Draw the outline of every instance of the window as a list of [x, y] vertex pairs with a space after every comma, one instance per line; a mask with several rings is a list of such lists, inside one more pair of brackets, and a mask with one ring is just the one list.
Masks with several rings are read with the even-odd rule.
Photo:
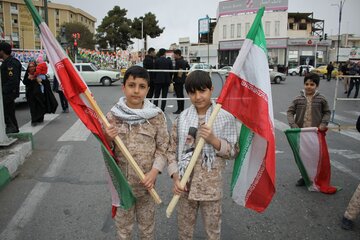
[[225, 25], [223, 25], [223, 39], [226, 39], [227, 35], [227, 26]]
[[17, 24], [18, 23], [18, 19], [12, 19], [13, 24]]
[[186, 45], [185, 48], [184, 55], [187, 56], [188, 54], [188, 47]]
[[280, 36], [280, 21], [275, 21], [275, 36]]
[[17, 10], [17, 4], [11, 3], [10, 8], [12, 10]]
[[56, 19], [56, 27], [59, 27], [60, 26], [59, 21], [59, 19]]
[[12, 37], [18, 38], [19, 36], [18, 32], [13, 32], [12, 35]]
[[299, 30], [307, 30], [307, 24], [305, 23], [300, 23], [299, 26]]
[[75, 65], [75, 67], [76, 67], [79, 72], [80, 70], [80, 66], [79, 65]]
[[241, 38], [241, 24], [237, 24], [237, 38]]
[[271, 22], [267, 21], [265, 23], [265, 36], [270, 36], [270, 23]]
[[230, 27], [230, 38], [234, 38], [235, 34], [235, 24], [231, 24]]
[[74, 17], [73, 16], [73, 14], [70, 14], [70, 18]]
[[245, 34], [247, 34], [249, 32], [250, 28], [250, 23], [246, 23], [245, 26]]
[[83, 17], [81, 17], [81, 21], [83, 21]]
[[56, 15], [59, 16], [59, 9], [56, 9]]
[[94, 71], [91, 66], [87, 65], [83, 65], [82, 67], [82, 71], [85, 72], [93, 72]]

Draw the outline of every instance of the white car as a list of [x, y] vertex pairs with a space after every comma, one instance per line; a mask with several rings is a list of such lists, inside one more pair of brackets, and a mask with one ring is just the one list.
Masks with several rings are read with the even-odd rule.
[[120, 73], [118, 72], [105, 70], [101, 70], [97, 69], [97, 67], [91, 63], [74, 63], [75, 66], [82, 77], [87, 84], [101, 84], [105, 86], [110, 86], [112, 83], [120, 80]]
[[270, 77], [270, 81], [276, 84], [281, 84], [279, 83], [286, 80], [286, 75], [282, 73], [272, 70], [271, 72], [271, 70], [269, 71]]
[[190, 72], [194, 71], [195, 70], [209, 70], [211, 69], [211, 65], [210, 65], [206, 63], [193, 63], [190, 68], [189, 71]]
[[302, 74], [303, 76], [306, 72], [308, 67], [309, 70], [307, 71], [310, 72], [315, 68], [313, 66], [309, 65], [301, 65], [299, 66], [295, 67], [297, 68], [292, 68], [288, 70], [288, 74], [293, 76], [298, 75], [299, 75], [300, 70], [300, 66], [302, 66]]

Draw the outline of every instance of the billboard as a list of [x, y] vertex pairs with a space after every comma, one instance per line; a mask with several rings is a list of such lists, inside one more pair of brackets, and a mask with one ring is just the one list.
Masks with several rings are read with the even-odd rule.
[[282, 10], [284, 11], [288, 9], [288, 0], [229, 0], [227, 1], [223, 1], [219, 3], [217, 17], [219, 17], [225, 15], [233, 15], [238, 13], [255, 12], [260, 8], [260, 7], [265, 6], [267, 11]]

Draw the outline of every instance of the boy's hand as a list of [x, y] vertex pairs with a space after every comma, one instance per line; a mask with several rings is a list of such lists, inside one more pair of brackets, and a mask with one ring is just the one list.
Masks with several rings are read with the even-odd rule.
[[212, 129], [205, 124], [204, 124], [200, 126], [199, 136], [202, 137], [206, 142], [207, 143], [213, 145], [213, 146], [216, 150], [220, 150], [221, 145], [221, 141], [214, 135]]
[[176, 195], [182, 195], [180, 194], [186, 191], [188, 191], [186, 185], [185, 188], [181, 188], [180, 184], [180, 180], [178, 174], [174, 174], [173, 177], [174, 186], [173, 187], [173, 193]]
[[105, 129], [104, 133], [106, 138], [109, 143], [113, 141], [118, 134], [118, 133], [117, 129], [113, 126], [110, 125], [110, 127], [106, 127], [105, 125]]
[[145, 178], [143, 179], [142, 183], [148, 190], [153, 188], [155, 184], [156, 179], [159, 172], [156, 168], [152, 168], [149, 172], [145, 174]]

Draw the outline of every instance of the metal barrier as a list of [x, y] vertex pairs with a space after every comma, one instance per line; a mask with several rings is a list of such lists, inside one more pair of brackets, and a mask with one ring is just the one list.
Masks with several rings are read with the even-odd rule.
[[[342, 78], [350, 78], [348, 79], [355, 78], [360, 78], [360, 76], [358, 75], [338, 75], [336, 79], [335, 93], [334, 96], [333, 106], [331, 119], [330, 123], [331, 122], [336, 125], [340, 126], [340, 124], [335, 122], [334, 119], [336, 109], [336, 105], [337, 101], [360, 101], [360, 98], [338, 98], [337, 95], [339, 83], [339, 79]], [[356, 89], [355, 90], [356, 92]]]

